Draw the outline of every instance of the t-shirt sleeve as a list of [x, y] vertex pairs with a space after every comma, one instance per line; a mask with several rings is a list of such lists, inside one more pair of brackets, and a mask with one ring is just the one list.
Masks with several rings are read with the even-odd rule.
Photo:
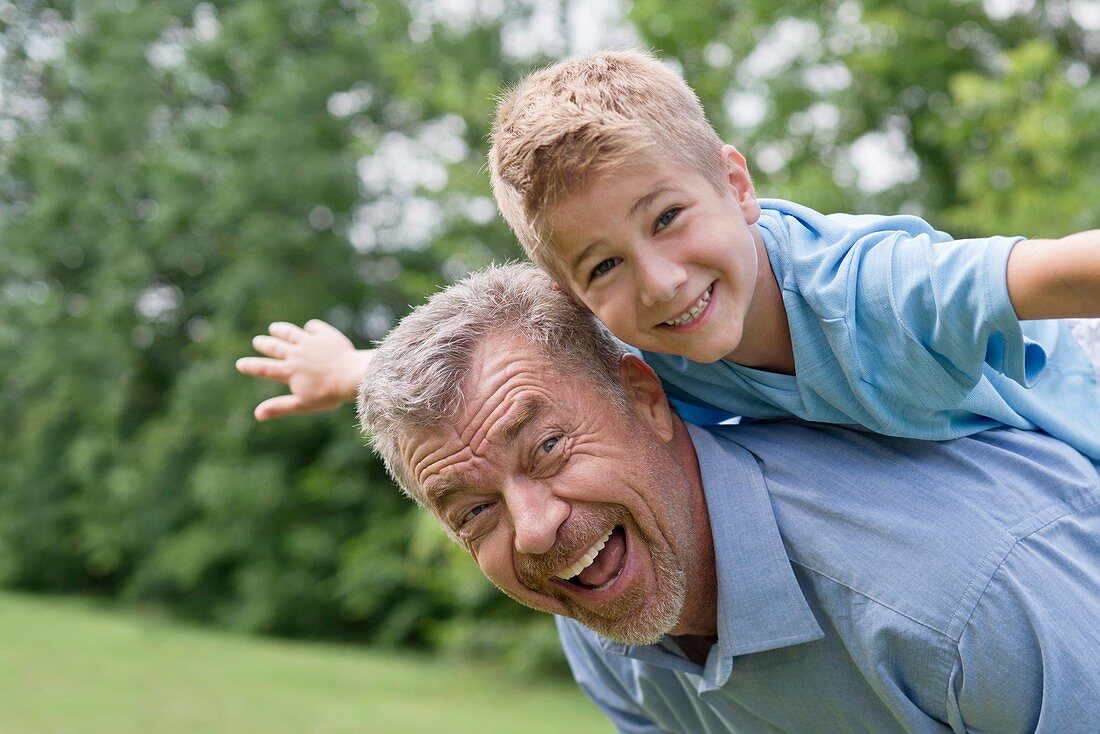
[[611, 720], [617, 731], [623, 734], [667, 734], [667, 730], [648, 718], [624, 687], [624, 682], [607, 663], [602, 650], [598, 649], [575, 622], [558, 617], [555, 619], [567, 661], [575, 680], [584, 692]]
[[845, 315], [853, 357], [858, 363], [860, 380], [882, 387], [904, 387], [908, 395], [919, 396], [933, 407], [950, 407], [982, 378], [986, 366], [1027, 387], [1033, 385], [1047, 365], [1045, 349], [1025, 336], [1008, 295], [1006, 279], [1007, 259], [1018, 238], [996, 237], [986, 239], [941, 241], [927, 233], [894, 232], [888, 235], [867, 237], [855, 242], [837, 272], [844, 282]]

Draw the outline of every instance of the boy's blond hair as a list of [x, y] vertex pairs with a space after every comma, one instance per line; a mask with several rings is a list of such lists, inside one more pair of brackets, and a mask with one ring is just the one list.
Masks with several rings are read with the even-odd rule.
[[684, 80], [648, 53], [636, 51], [605, 51], [561, 62], [530, 74], [500, 100], [492, 132], [489, 165], [494, 196], [502, 214], [530, 258], [553, 271], [553, 265], [542, 250], [550, 234], [539, 216], [578, 191], [587, 183], [645, 154], [691, 167], [721, 188], [721, 140], [708, 122], [698, 98]]

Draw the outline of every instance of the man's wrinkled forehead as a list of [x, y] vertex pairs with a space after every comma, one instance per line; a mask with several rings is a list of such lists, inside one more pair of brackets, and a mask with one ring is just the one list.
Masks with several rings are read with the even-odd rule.
[[[424, 457], [423, 462], [432, 462], [417, 473], [425, 505], [433, 509], [442, 507], [448, 495], [477, 484], [476, 472], [465, 470], [494, 461], [493, 453], [509, 451], [529, 427], [535, 424], [554, 408], [549, 398], [542, 394], [527, 392], [517, 397], [485, 430], [474, 435], [466, 434], [452, 427], [445, 429], [444, 434], [454, 433], [456, 439]], [[425, 479], [425, 472], [431, 472]]]
[[538, 346], [517, 335], [505, 333], [491, 336], [473, 353], [467, 373], [460, 385], [460, 396], [457, 412], [437, 424], [399, 437], [398, 447], [423, 495], [422, 501], [438, 493], [425, 486], [425, 480], [435, 477], [467, 456], [485, 456], [491, 447], [506, 448], [516, 441], [528, 425], [553, 408], [553, 397], [545, 388], [546, 377], [555, 373], [553, 358]]

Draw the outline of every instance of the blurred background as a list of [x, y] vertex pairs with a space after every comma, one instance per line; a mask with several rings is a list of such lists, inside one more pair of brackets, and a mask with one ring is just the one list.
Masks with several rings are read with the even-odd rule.
[[521, 256], [491, 202], [484, 158], [495, 94], [537, 65], [609, 45], [651, 47], [695, 86], [721, 135], [746, 153], [760, 194], [789, 198], [825, 211], [916, 213], [959, 237], [998, 233], [1050, 237], [1100, 225], [1100, 3], [1095, 0], [706, 0], [317, 0], [0, 2], [0, 587], [21, 592], [92, 597], [221, 629], [496, 661], [506, 671], [560, 677], [564, 669], [549, 619], [527, 612], [495, 591], [457, 548], [392, 487], [355, 428], [353, 410], [256, 424], [250, 410], [277, 387], [238, 375], [232, 365], [272, 320], [327, 319], [365, 347], [432, 291], [487, 263]]

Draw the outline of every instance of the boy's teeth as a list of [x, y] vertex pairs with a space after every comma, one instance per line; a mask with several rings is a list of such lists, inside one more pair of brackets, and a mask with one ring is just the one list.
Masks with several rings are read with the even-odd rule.
[[592, 546], [577, 562], [568, 568], [556, 574], [556, 576], [564, 580], [568, 580], [581, 573], [582, 571], [593, 563], [596, 557], [603, 548], [612, 535], [613, 529], [608, 531], [606, 535]]
[[690, 310], [674, 320], [663, 322], [664, 325], [673, 326], [678, 326], [692, 321], [706, 306], [711, 296], [712, 290], [709, 286], [706, 291], [699, 300]]

